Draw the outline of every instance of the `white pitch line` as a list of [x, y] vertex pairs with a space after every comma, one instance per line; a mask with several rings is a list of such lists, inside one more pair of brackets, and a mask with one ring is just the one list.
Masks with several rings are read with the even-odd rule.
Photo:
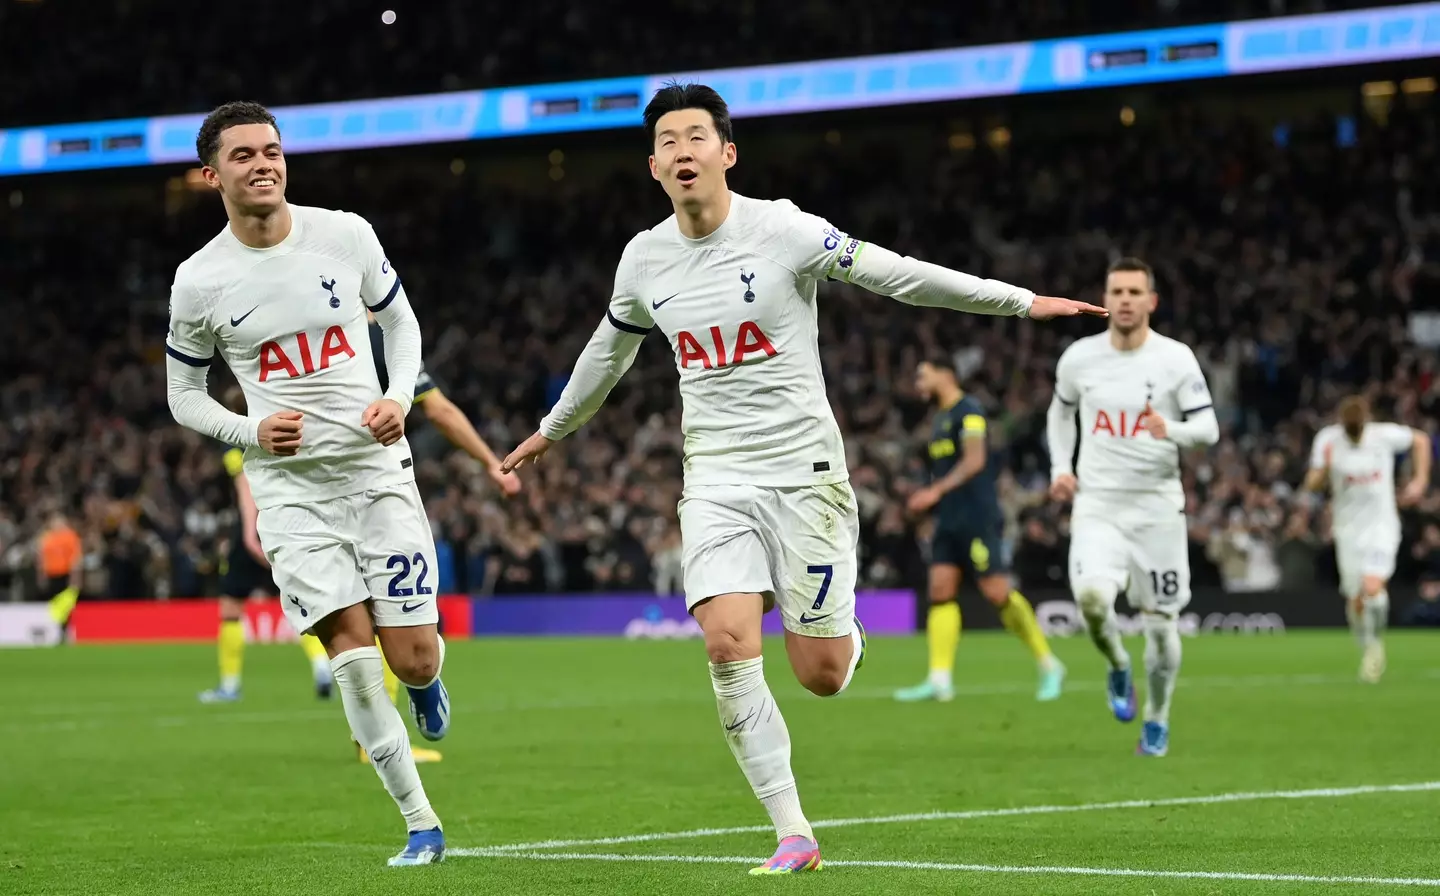
[[[821, 820], [811, 823], [815, 829], [871, 825], [1061, 814], [1124, 809], [1142, 809], [1222, 804], [1266, 800], [1295, 800], [1337, 798], [1374, 794], [1440, 791], [1440, 780], [1419, 783], [1278, 791], [1236, 792], [1202, 796], [1114, 801], [1065, 805], [1038, 805], [993, 809], [942, 811]], [[481, 847], [457, 854], [488, 855], [541, 850], [626, 844], [713, 837], [774, 831], [768, 824], [719, 828], [707, 828], [583, 839], [552, 840]]]
[[[878, 868], [999, 874], [1016, 874], [1185, 879], [1261, 882], [1283, 882], [1427, 887], [1440, 888], [1440, 879], [1420, 878], [1394, 878], [1264, 873], [1162, 870], [1063, 866], [1023, 866], [883, 860], [840, 860], [824, 862], [827, 868]], [[451, 849], [446, 855], [518, 859], [534, 861], [573, 861], [636, 862], [678, 864], [735, 864], [758, 865], [769, 857], [670, 855], [598, 854], [589, 853], [503, 852]]]

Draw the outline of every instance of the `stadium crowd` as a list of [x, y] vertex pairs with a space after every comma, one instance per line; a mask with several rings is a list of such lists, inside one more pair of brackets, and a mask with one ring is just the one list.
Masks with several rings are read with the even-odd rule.
[[[1384, 126], [1361, 120], [1353, 147], [1337, 145], [1333, 123], [1297, 123], [1286, 132], [1176, 104], [1100, 139], [1018, 134], [1002, 146], [957, 144], [937, 124], [923, 142], [851, 137], [813, 143], [803, 153], [745, 152], [731, 184], [746, 195], [790, 198], [849, 232], [930, 261], [1059, 294], [1097, 299], [1106, 263], [1121, 253], [1153, 262], [1162, 299], [1155, 327], [1192, 345], [1206, 370], [1225, 431], [1220, 446], [1186, 461], [1195, 581], [1240, 590], [1319, 587], [1333, 579], [1324, 502], [1297, 494], [1313, 433], [1340, 395], [1367, 390], [1384, 416], [1440, 434], [1440, 377], [1421, 322], [1440, 305], [1440, 116], [1434, 103], [1408, 110], [1400, 103]], [[0, 570], [12, 598], [34, 596], [33, 535], [50, 511], [65, 511], [84, 539], [86, 594], [145, 598], [214, 593], [233, 501], [219, 446], [174, 425], [165, 406], [162, 348], [166, 298], [174, 267], [224, 223], [214, 197], [133, 203], [98, 187], [84, 202], [113, 205], [78, 225], [72, 203], [15, 201], [0, 223], [0, 278], [14, 286], [11, 351], [0, 357]], [[373, 222], [422, 320], [428, 368], [501, 456], [533, 430], [603, 312], [618, 254], [630, 236], [669, 213], [662, 192], [641, 172], [565, 180], [536, 195], [456, 173], [443, 190], [406, 170], [419, 161], [397, 149], [382, 155], [291, 158], [291, 201], [357, 210]], [[966, 388], [987, 406], [1017, 573], [1029, 589], [1065, 582], [1066, 509], [1048, 503], [1043, 425], [1058, 351], [1095, 324], [1042, 325], [921, 310], [834, 283], [821, 289], [821, 350], [863, 517], [862, 585], [918, 587], [924, 579], [924, 522], [906, 518], [903, 499], [922, 482], [927, 413], [911, 386], [915, 362], [932, 350], [954, 351]], [[481, 468], [411, 416], [418, 476], [441, 546], [442, 588], [479, 593], [645, 590], [673, 593], [679, 589], [680, 424], [673, 360], [663, 339], [653, 335], [603, 411], [527, 475], [521, 495], [505, 501]], [[1440, 491], [1408, 515], [1400, 579], [1440, 581]]]
[[[264, 60], [264, 100], [272, 106], [664, 72], [681, 65], [686, 71], [832, 57], [922, 50], [1027, 39], [1391, 5], [1383, 0], [972, 0], [959, 7], [942, 4], [786, 4], [781, 11], [769, 3], [661, 0], [618, 7], [547, 0], [518, 3], [490, 0], [427, 0], [423, 3], [356, 4], [347, 0], [309, 0], [301, 10], [278, 0], [261, 0], [233, 8], [181, 3], [137, 3], [130, 0], [87, 0], [83, 20], [76, 22], [72, 8], [61, 2], [0, 2], [0, 55], [17, 63], [0, 69], [0, 127], [92, 119], [192, 113], [213, 106], [215, 96], [240, 97], [255, 89], [255, 70], [235, 60]], [[123, 44], [133, 64], [118, 70], [108, 49]], [[384, 5], [398, 14], [392, 26], [380, 23]]]

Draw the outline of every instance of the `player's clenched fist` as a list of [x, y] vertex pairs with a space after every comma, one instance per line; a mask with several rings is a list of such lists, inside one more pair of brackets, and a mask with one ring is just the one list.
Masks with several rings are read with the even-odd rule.
[[1154, 439], [1163, 440], [1168, 438], [1168, 424], [1164, 417], [1155, 412], [1148, 401], [1142, 412], [1143, 424], [1145, 429]]
[[1067, 502], [1073, 500], [1077, 490], [1077, 481], [1074, 475], [1067, 473], [1063, 473], [1056, 476], [1050, 485], [1050, 495], [1053, 500], [1061, 502]]
[[302, 442], [303, 414], [296, 411], [279, 411], [265, 418], [259, 423], [258, 434], [260, 447], [270, 454], [280, 456], [295, 456]]
[[404, 411], [396, 401], [383, 397], [369, 405], [363, 413], [361, 423], [368, 428], [377, 441], [386, 446], [396, 443], [404, 434]]
[[528, 462], [533, 463], [539, 460], [554, 442], [540, 433], [536, 432], [513, 451], [501, 462], [500, 470], [505, 473], [509, 473]]

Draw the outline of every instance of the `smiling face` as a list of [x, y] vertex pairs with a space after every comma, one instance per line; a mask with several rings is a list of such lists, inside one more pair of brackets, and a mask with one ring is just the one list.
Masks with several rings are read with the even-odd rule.
[[268, 123], [236, 124], [221, 131], [218, 150], [213, 161], [203, 169], [203, 175], [210, 186], [220, 191], [228, 206], [240, 214], [265, 215], [283, 205], [286, 180], [286, 165], [278, 132]]
[[710, 112], [697, 108], [685, 108], [663, 114], [656, 123], [653, 153], [648, 160], [652, 176], [661, 183], [667, 194], [677, 206], [701, 205], [713, 199], [726, 189], [725, 172], [736, 162], [736, 148], [733, 142], [726, 142], [718, 132]]

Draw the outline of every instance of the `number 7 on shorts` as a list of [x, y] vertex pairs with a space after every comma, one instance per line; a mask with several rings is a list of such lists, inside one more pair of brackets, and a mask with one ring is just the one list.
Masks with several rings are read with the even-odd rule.
[[823, 575], [823, 579], [816, 599], [813, 603], [811, 609], [817, 611], [821, 609], [827, 596], [833, 577], [834, 569], [833, 565], [811, 565], [807, 567], [807, 572], [813, 575]]

